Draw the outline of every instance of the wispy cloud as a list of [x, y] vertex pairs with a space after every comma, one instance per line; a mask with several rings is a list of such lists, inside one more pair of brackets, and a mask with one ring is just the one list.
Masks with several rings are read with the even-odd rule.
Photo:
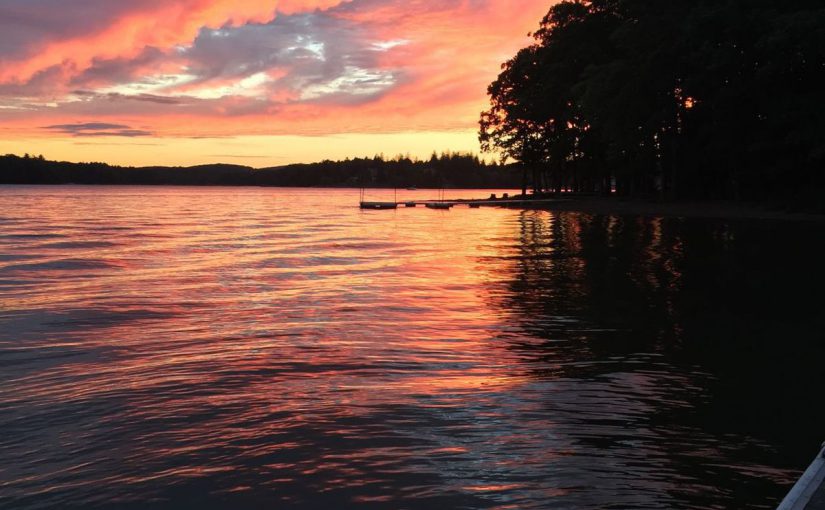
[[99, 122], [90, 122], [88, 123], [62, 124], [47, 126], [41, 128], [49, 131], [79, 137], [139, 137], [152, 136], [154, 132], [138, 129], [134, 129], [128, 125]]

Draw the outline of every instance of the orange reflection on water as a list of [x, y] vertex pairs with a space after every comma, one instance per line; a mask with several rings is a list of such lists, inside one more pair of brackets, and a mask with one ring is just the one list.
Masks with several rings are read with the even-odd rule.
[[[498, 315], [481, 289], [505, 276], [477, 263], [479, 257], [499, 257], [507, 235], [503, 221], [512, 214], [497, 210], [465, 210], [452, 215], [420, 209], [376, 215], [358, 211], [350, 193], [308, 192], [291, 196], [289, 215], [278, 210], [281, 192], [218, 191], [219, 201], [209, 199], [210, 190], [164, 190], [118, 189], [109, 200], [94, 198], [95, 189], [77, 189], [79, 196], [66, 208], [61, 193], [37, 195], [37, 223], [43, 226], [34, 237], [31, 217], [7, 249], [22, 259], [2, 262], [6, 274], [22, 283], [2, 300], [9, 316], [23, 324], [23, 352], [87, 353], [70, 363], [57, 363], [21, 373], [0, 394], [7, 399], [45, 404], [121, 400], [120, 418], [139, 420], [172, 419], [212, 409], [234, 409], [230, 416], [190, 423], [177, 433], [184, 444], [143, 455], [184, 454], [194, 449], [184, 438], [207, 437], [215, 443], [239, 437], [230, 424], [256, 417], [262, 409], [313, 413], [340, 406], [335, 415], [358, 414], [358, 409], [383, 402], [397, 405], [440, 393], [500, 391], [520, 382], [500, 356], [490, 356], [489, 330], [497, 328]], [[478, 224], [485, 224], [485, 235], [478, 236]]]
[[[684, 480], [698, 475], [683, 466], [708, 456], [707, 434], [681, 431], [678, 456], [668, 451], [674, 428], [655, 428], [655, 415], [688, 409], [702, 394], [702, 375], [681, 372], [660, 359], [664, 339], [683, 334], [677, 303], [683, 283], [684, 245], [670, 221], [498, 209], [359, 211], [357, 190], [102, 188], [19, 189], [2, 197], [0, 244], [0, 348], [3, 354], [0, 423], [7, 432], [0, 445], [7, 462], [3, 481], [17, 502], [50, 503], [49, 494], [77, 507], [152, 501], [209, 508], [230, 500], [240, 509], [268, 504], [329, 509], [341, 502], [385, 508], [541, 508], [549, 502], [568, 507], [597, 508], [606, 502], [627, 507], [669, 507], [677, 490], [662, 473]], [[433, 198], [434, 191], [400, 192], [399, 200]], [[629, 307], [613, 298], [618, 293], [636, 299]], [[643, 320], [631, 323], [633, 309], [644, 309]], [[450, 192], [450, 196], [479, 196], [479, 192]], [[649, 324], [654, 333], [635, 344]]]

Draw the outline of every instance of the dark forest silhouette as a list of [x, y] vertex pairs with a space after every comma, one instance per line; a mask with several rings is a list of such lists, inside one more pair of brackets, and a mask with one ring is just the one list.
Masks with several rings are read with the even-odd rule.
[[489, 88], [491, 108], [481, 114], [480, 139], [483, 149], [526, 164], [532, 171], [524, 175], [536, 192], [586, 191], [676, 199], [739, 199], [817, 204], [825, 185], [825, 109], [821, 100], [825, 84], [825, 7], [820, 0], [667, 0], [569, 0], [553, 6], [534, 35], [535, 42], [504, 64], [502, 73]]
[[160, 184], [291, 186], [475, 187], [531, 187], [537, 195], [567, 191], [662, 199], [738, 199], [822, 210], [825, 206], [825, 112], [821, 91], [825, 89], [825, 8], [820, 0], [667, 0], [566, 0], [552, 7], [534, 34], [535, 42], [504, 64], [502, 74], [488, 87], [492, 107], [481, 114], [479, 137], [482, 149], [517, 164], [489, 164], [470, 154], [442, 154], [423, 161], [401, 156], [389, 160], [381, 156], [260, 169], [233, 165], [212, 165], [184, 168], [156, 167], [124, 168], [98, 163], [59, 163], [31, 157], [0, 156], [0, 183]]
[[487, 162], [472, 154], [456, 153], [433, 154], [429, 160], [417, 160], [404, 155], [389, 159], [379, 155], [372, 158], [361, 158], [258, 169], [245, 166], [219, 164], [188, 167], [121, 167], [100, 163], [74, 163], [49, 161], [41, 157], [7, 155], [0, 157], [0, 184], [93, 184], [134, 185], [226, 185], [231, 186], [350, 187], [497, 188], [516, 188], [521, 172], [511, 165], [506, 166]]

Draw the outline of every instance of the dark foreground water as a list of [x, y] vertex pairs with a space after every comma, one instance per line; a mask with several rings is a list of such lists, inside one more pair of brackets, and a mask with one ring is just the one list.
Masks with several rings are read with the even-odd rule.
[[493, 209], [358, 211], [357, 191], [195, 188], [1, 187], [0, 192], [0, 508], [327, 509], [772, 508], [825, 440], [825, 312], [825, 238], [821, 224], [619, 217]]

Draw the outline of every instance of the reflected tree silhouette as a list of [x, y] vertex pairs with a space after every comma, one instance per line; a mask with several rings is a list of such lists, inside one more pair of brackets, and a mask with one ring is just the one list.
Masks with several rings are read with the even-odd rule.
[[[609, 454], [631, 441], [647, 452], [645, 458], [674, 475], [691, 481], [682, 485], [711, 488], [722, 477], [750, 490], [748, 501], [756, 505], [782, 497], [789, 471], [807, 462], [811, 446], [819, 443], [825, 411], [800, 396], [825, 385], [821, 361], [825, 356], [825, 323], [814, 298], [825, 284], [825, 271], [817, 260], [825, 260], [825, 241], [810, 233], [815, 224], [628, 217], [524, 211], [518, 220], [519, 247], [512, 261], [514, 276], [506, 292], [494, 297], [519, 326], [518, 332], [501, 336], [534, 380], [578, 383], [546, 397], [549, 406], [562, 408], [559, 419], [569, 421], [564, 428], [585, 455], [592, 449]], [[718, 501], [686, 488], [673, 490], [684, 500], [709, 507]], [[742, 502], [742, 494], [730, 495], [732, 504]]]

